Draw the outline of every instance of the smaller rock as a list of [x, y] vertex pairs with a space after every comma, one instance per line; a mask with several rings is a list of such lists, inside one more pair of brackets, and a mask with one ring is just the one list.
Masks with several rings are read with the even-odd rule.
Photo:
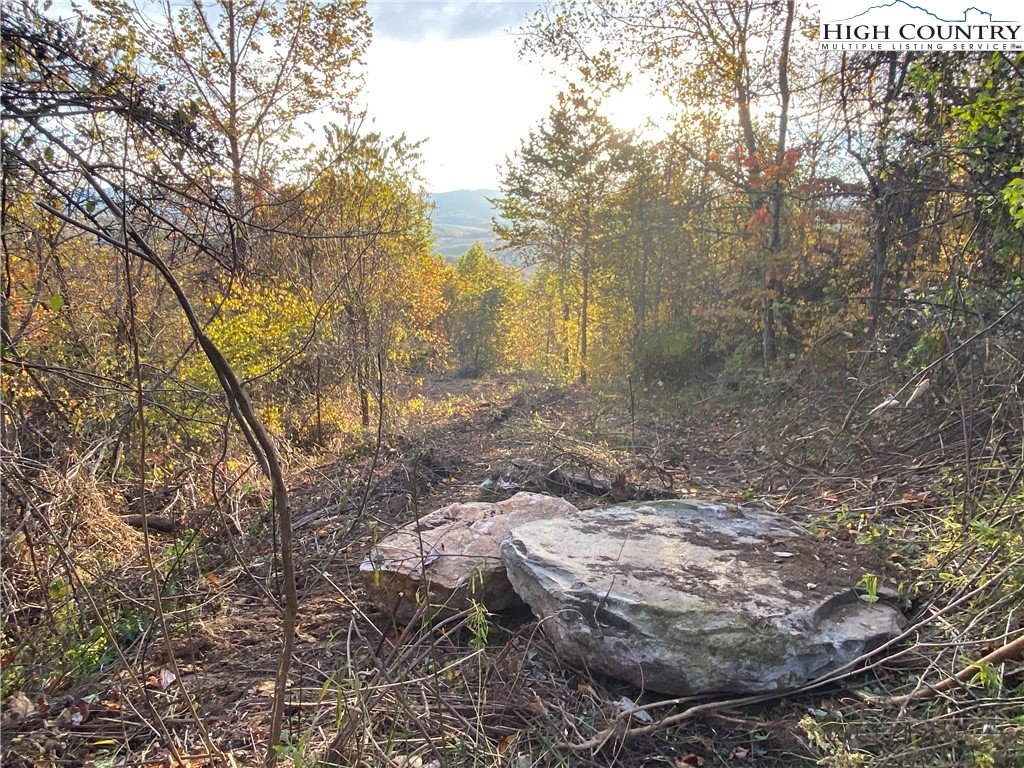
[[506, 501], [458, 503], [437, 510], [395, 531], [377, 544], [360, 568], [368, 594], [377, 606], [400, 623], [411, 622], [422, 609], [427, 618], [443, 618], [467, 609], [474, 599], [490, 611], [499, 611], [523, 605], [509, 583], [500, 550], [501, 541], [513, 527], [531, 522], [578, 515], [577, 508], [561, 498], [529, 493], [519, 493]]

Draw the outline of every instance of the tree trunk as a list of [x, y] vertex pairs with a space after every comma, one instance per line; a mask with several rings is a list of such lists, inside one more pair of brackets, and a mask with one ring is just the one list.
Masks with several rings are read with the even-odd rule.
[[875, 228], [872, 241], [872, 267], [871, 284], [868, 302], [868, 326], [873, 331], [876, 327], [882, 311], [882, 302], [886, 276], [890, 243], [889, 207], [883, 182], [878, 183], [879, 190], [874, 203]]
[[[587, 384], [588, 323], [590, 270], [589, 263], [589, 242], [584, 245], [584, 255], [581, 267], [582, 288], [581, 297], [580, 359], [580, 371], [579, 382], [584, 388]], [[588, 232], [584, 235], [589, 237]]]
[[229, 0], [225, 5], [228, 25], [229, 84], [227, 137], [231, 168], [233, 199], [228, 209], [234, 213], [234, 218], [229, 222], [230, 232], [229, 239], [232, 249], [232, 267], [236, 269], [243, 265], [248, 255], [247, 238], [244, 223], [246, 219], [245, 194], [243, 185], [242, 152], [239, 141], [238, 65], [240, 56], [236, 28], [236, 13], [233, 1]]
[[780, 175], [785, 164], [788, 129], [788, 113], [790, 102], [788, 70], [792, 31], [796, 4], [791, 0], [787, 4], [785, 27], [778, 65], [780, 109], [775, 155], [776, 176], [772, 184], [769, 202], [769, 212], [771, 216], [770, 238], [767, 245], [768, 267], [764, 274], [764, 295], [762, 311], [762, 346], [764, 366], [767, 370], [776, 359], [777, 351], [775, 305], [781, 294], [783, 286], [780, 266], [776, 263], [781, 244], [781, 222], [784, 199], [784, 191]]

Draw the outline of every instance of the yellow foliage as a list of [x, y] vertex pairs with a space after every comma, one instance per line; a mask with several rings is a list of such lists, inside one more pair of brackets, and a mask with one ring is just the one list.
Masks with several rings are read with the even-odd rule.
[[235, 283], [227, 297], [213, 307], [217, 313], [207, 329], [206, 333], [225, 355], [238, 375], [244, 380], [268, 376], [295, 358], [313, 337], [314, 333], [330, 334], [330, 327], [316, 323], [320, 310], [306, 290], [287, 283], [274, 287], [245, 283]]

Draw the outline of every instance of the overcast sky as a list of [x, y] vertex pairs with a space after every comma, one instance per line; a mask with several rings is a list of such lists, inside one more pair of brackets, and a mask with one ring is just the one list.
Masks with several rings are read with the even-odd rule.
[[405, 133], [410, 140], [429, 139], [422, 149], [424, 173], [429, 191], [440, 192], [463, 188], [497, 188], [497, 166], [519, 147], [519, 140], [545, 115], [558, 90], [557, 81], [540, 73], [540, 68], [518, 59], [515, 37], [507, 31], [516, 27], [539, 6], [535, 0], [512, 1], [506, 0], [369, 0], [367, 7], [374, 21], [374, 37], [368, 56], [364, 102], [377, 129], [387, 134]]

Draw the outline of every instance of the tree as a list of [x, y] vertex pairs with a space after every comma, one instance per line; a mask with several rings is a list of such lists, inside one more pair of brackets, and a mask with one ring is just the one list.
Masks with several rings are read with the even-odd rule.
[[488, 254], [480, 243], [475, 243], [467, 252], [460, 256], [454, 268], [451, 332], [452, 342], [462, 371], [477, 375], [503, 368], [510, 361], [508, 351], [513, 309], [517, 297], [518, 280], [514, 270]]
[[[999, 53], [986, 57], [952, 57], [911, 52], [890, 52], [884, 55], [849, 54], [843, 56], [837, 77], [837, 107], [841, 112], [847, 153], [854, 158], [864, 180], [860, 198], [871, 214], [867, 299], [869, 325], [876, 329], [888, 306], [900, 298], [908, 280], [944, 255], [941, 242], [961, 239], [960, 255], [950, 254], [949, 269], [978, 278], [984, 273], [1005, 277], [1019, 267], [1021, 232], [1014, 224], [1007, 194], [1013, 187], [1021, 154], [1020, 132], [1011, 127], [1019, 122], [1020, 71], [1012, 60]], [[981, 270], [966, 267], [968, 245], [980, 255]]]
[[[628, 80], [629, 64], [651, 74], [657, 84], [683, 109], [693, 112], [692, 105], [720, 105], [733, 113], [737, 152], [733, 168], [711, 167], [724, 170], [723, 179], [740, 184], [751, 211], [746, 229], [757, 254], [745, 268], [755, 274], [760, 301], [763, 357], [767, 366], [776, 356], [776, 307], [782, 298], [785, 248], [783, 223], [786, 180], [799, 156], [788, 149], [794, 47], [793, 36], [797, 18], [796, 2], [665, 3], [661, 0], [611, 1], [597, 4], [579, 4], [563, 0], [535, 14], [525, 45], [526, 50], [571, 62], [593, 87], [616, 86]], [[766, 117], [758, 120], [758, 106]]]
[[[359, 135], [352, 127], [330, 127], [328, 145], [306, 169], [310, 180], [301, 199], [301, 216], [309, 236], [294, 252], [295, 262], [287, 266], [327, 310], [321, 320], [333, 333], [315, 352], [331, 361], [330, 367], [349, 380], [359, 400], [361, 425], [370, 426], [370, 400], [385, 366], [393, 368], [424, 352], [413, 340], [417, 333], [426, 333], [426, 326], [415, 330], [409, 315], [418, 295], [421, 311], [427, 303], [411, 274], [428, 267], [421, 258], [429, 253], [427, 202], [418, 185], [415, 169], [419, 160], [418, 145], [407, 142], [404, 136], [386, 138], [377, 133]], [[322, 370], [318, 359], [314, 370]]]
[[[2, 27], [4, 74], [2, 102], [8, 124], [1, 138], [5, 164], [4, 210], [11, 201], [6, 184], [16, 180], [20, 192], [51, 219], [96, 239], [123, 269], [127, 307], [122, 352], [130, 362], [125, 390], [135, 394], [133, 417], [138, 435], [139, 493], [144, 498], [148, 469], [146, 412], [163, 375], [144, 374], [136, 300], [143, 278], [156, 279], [171, 293], [187, 323], [192, 343], [200, 349], [214, 371], [229, 410], [270, 483], [280, 538], [283, 588], [282, 645], [266, 763], [276, 760], [275, 746], [280, 738], [284, 698], [298, 611], [292, 548], [290, 503], [278, 449], [234, 368], [211, 338], [177, 271], [187, 257], [218, 254], [221, 243], [202, 236], [205, 223], [226, 213], [215, 205], [204, 206], [180, 168], [209, 166], [212, 154], [197, 125], [175, 99], [180, 95], [141, 75], [128, 58], [97, 39], [25, 9], [24, 15], [5, 14]], [[163, 595], [156, 570], [150, 570], [154, 583], [154, 613], [161, 618], [164, 637], [171, 640], [163, 615]], [[31, 363], [12, 349], [13, 335], [5, 340], [4, 365], [25, 368]], [[218, 752], [199, 718], [192, 698], [186, 698], [211, 754]]]
[[608, 196], [620, 183], [629, 166], [631, 155], [631, 137], [616, 130], [599, 112], [599, 103], [587, 97], [576, 87], [560, 94], [547, 119], [523, 141], [514, 158], [507, 161], [505, 173], [500, 183], [503, 196], [495, 201], [504, 222], [495, 224], [496, 233], [529, 261], [545, 263], [567, 283], [562, 289], [563, 319], [568, 321], [572, 303], [569, 288], [578, 289], [579, 350], [578, 376], [581, 385], [586, 383], [592, 281], [599, 266], [597, 245], [604, 233], [604, 221], [600, 215]]
[[139, 67], [159, 67], [162, 81], [187, 97], [186, 107], [196, 124], [225, 142], [225, 168], [193, 169], [195, 180], [210, 185], [234, 218], [226, 233], [232, 263], [241, 264], [253, 250], [252, 233], [272, 224], [268, 207], [275, 204], [275, 177], [306, 148], [295, 146], [301, 120], [316, 113], [346, 114], [361, 82], [356, 71], [370, 42], [370, 22], [363, 0], [287, 0], [271, 3], [260, 0], [215, 0], [177, 5], [164, 3], [164, 17], [157, 25], [138, 9], [118, 0], [106, 0], [94, 20], [95, 29], [109, 35], [111, 25]]
[[1024, 119], [1024, 53], [1011, 56], [1001, 51], [987, 56], [967, 59], [965, 64], [969, 74], [963, 96], [951, 110], [955, 147], [969, 181], [968, 188], [975, 190], [976, 218], [979, 226], [978, 239], [980, 247], [990, 254], [990, 264], [998, 277], [1007, 281], [1024, 277], [1024, 136], [1018, 128]]
[[927, 170], [921, 167], [920, 154], [911, 151], [909, 116], [904, 107], [905, 97], [909, 88], [908, 73], [920, 55], [912, 53], [888, 52], [883, 55], [844, 55], [841, 60], [838, 81], [844, 128], [846, 152], [856, 160], [866, 182], [866, 195], [872, 218], [867, 316], [870, 326], [875, 327], [882, 314], [888, 288], [899, 286], [902, 269], [911, 262], [925, 210], [926, 195], [919, 184]]

